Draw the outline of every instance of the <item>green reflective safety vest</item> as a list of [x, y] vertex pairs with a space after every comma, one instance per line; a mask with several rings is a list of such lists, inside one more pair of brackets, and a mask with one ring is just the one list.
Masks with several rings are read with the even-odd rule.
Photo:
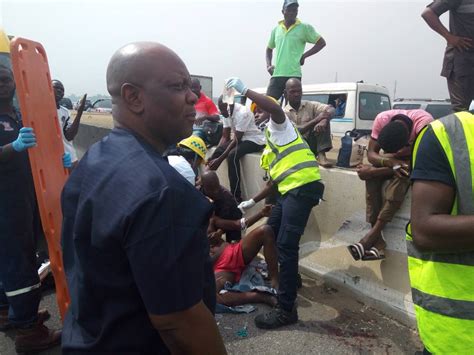
[[260, 164], [263, 169], [267, 170], [273, 182], [277, 184], [279, 192], [283, 195], [289, 191], [314, 181], [320, 180], [319, 166], [313, 153], [310, 149], [308, 145], [302, 137], [296, 127], [292, 126], [296, 130], [297, 137], [294, 141], [282, 146], [278, 146], [272, 142], [268, 128], [265, 130], [266, 140], [266, 146], [261, 157]]
[[[474, 252], [454, 253], [443, 253], [421, 252], [414, 246], [411, 231], [411, 225], [407, 224], [407, 240], [408, 266], [413, 298], [420, 337], [425, 347], [433, 354], [474, 354]], [[468, 112], [462, 112], [444, 117], [431, 123], [433, 131], [446, 155], [455, 179], [457, 188], [455, 200], [452, 208], [451, 215], [474, 215], [474, 115]], [[418, 148], [426, 129], [420, 133], [415, 143], [413, 154], [413, 166], [415, 165]]]

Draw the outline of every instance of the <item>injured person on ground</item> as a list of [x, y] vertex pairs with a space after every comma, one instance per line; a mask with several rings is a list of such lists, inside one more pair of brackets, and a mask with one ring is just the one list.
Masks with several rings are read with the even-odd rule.
[[263, 225], [253, 230], [237, 243], [227, 243], [221, 239], [222, 229], [217, 230], [209, 235], [209, 239], [211, 244], [210, 253], [213, 263], [216, 283], [217, 303], [231, 307], [251, 303], [264, 303], [272, 306], [276, 306], [277, 300], [275, 296], [265, 292], [254, 291], [246, 292], [229, 292], [221, 293], [225, 288], [225, 284], [228, 282], [232, 284], [239, 282], [242, 274], [246, 268], [258, 254], [262, 247], [264, 248], [264, 255], [268, 268], [272, 288], [277, 289], [278, 285], [278, 274], [277, 251], [272, 230], [269, 226]]
[[[226, 283], [234, 284], [239, 283], [242, 274], [263, 247], [263, 253], [267, 265], [271, 288], [278, 289], [278, 260], [275, 239], [272, 229], [266, 225], [258, 227], [246, 234], [240, 241], [233, 243], [225, 242], [222, 238], [224, 233], [244, 231], [264, 217], [268, 217], [271, 211], [271, 206], [267, 205], [254, 215], [248, 218], [230, 219], [219, 217], [219, 205], [215, 205], [215, 213], [209, 222], [208, 235], [210, 246], [210, 253], [213, 263], [216, 282], [217, 302], [230, 307], [251, 303], [265, 303], [274, 307], [277, 301], [275, 296], [269, 293], [256, 291], [244, 292], [229, 292], [221, 293], [225, 288]], [[202, 190], [209, 198], [216, 197], [211, 191], [210, 186], [220, 186], [216, 172], [211, 171], [205, 173], [202, 177]], [[234, 199], [235, 209], [237, 205]]]

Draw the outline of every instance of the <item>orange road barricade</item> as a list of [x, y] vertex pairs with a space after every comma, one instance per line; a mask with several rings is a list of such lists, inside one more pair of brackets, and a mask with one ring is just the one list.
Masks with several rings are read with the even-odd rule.
[[68, 175], [68, 171], [63, 167], [62, 160], [64, 149], [57, 113], [46, 52], [41, 44], [33, 41], [21, 38], [14, 38], [11, 42], [10, 51], [18, 98], [24, 126], [33, 127], [37, 138], [37, 146], [28, 150], [40, 213], [43, 228], [47, 241], [51, 266], [56, 286], [56, 295], [60, 313], [63, 319], [69, 304], [69, 295], [64, 271], [60, 244], [62, 220], [62, 215], [60, 201], [60, 195]]

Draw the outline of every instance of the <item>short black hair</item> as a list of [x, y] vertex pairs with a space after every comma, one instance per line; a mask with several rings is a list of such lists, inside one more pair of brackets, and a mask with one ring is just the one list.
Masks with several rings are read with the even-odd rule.
[[377, 141], [381, 148], [387, 153], [395, 153], [404, 147], [408, 145], [409, 139], [409, 132], [406, 126], [402, 122], [398, 121], [392, 121], [382, 128], [378, 137]]
[[[178, 147], [178, 150], [179, 154], [187, 160], [192, 160], [196, 159], [197, 153], [190, 149], [185, 147]], [[198, 157], [200, 158], [199, 155]]]

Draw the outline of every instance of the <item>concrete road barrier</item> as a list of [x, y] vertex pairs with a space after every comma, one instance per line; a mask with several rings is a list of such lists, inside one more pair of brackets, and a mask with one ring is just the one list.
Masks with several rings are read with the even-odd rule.
[[[325, 200], [318, 206], [314, 208], [301, 241], [300, 256], [300, 269], [307, 274], [316, 274], [345, 286], [355, 292], [367, 302], [410, 326], [414, 325], [414, 313], [408, 277], [405, 238], [405, 227], [409, 217], [409, 205], [410, 196], [408, 195], [401, 209], [392, 222], [388, 224], [384, 231], [387, 247], [385, 253], [386, 259], [382, 261], [354, 261], [347, 250], [347, 245], [359, 241], [371, 227], [365, 220], [365, 185], [353, 170], [336, 168], [328, 169], [321, 168], [321, 174], [325, 187]], [[264, 172], [259, 166], [259, 154], [249, 154], [242, 159], [242, 192], [245, 199], [253, 196], [266, 184], [263, 180]], [[111, 126], [110, 118], [96, 125], [90, 117], [81, 126], [79, 133], [74, 143], [81, 157], [89, 146], [107, 134]], [[224, 161], [218, 171], [222, 184], [228, 187], [227, 166]], [[247, 213], [251, 214], [263, 205], [262, 202]]]

